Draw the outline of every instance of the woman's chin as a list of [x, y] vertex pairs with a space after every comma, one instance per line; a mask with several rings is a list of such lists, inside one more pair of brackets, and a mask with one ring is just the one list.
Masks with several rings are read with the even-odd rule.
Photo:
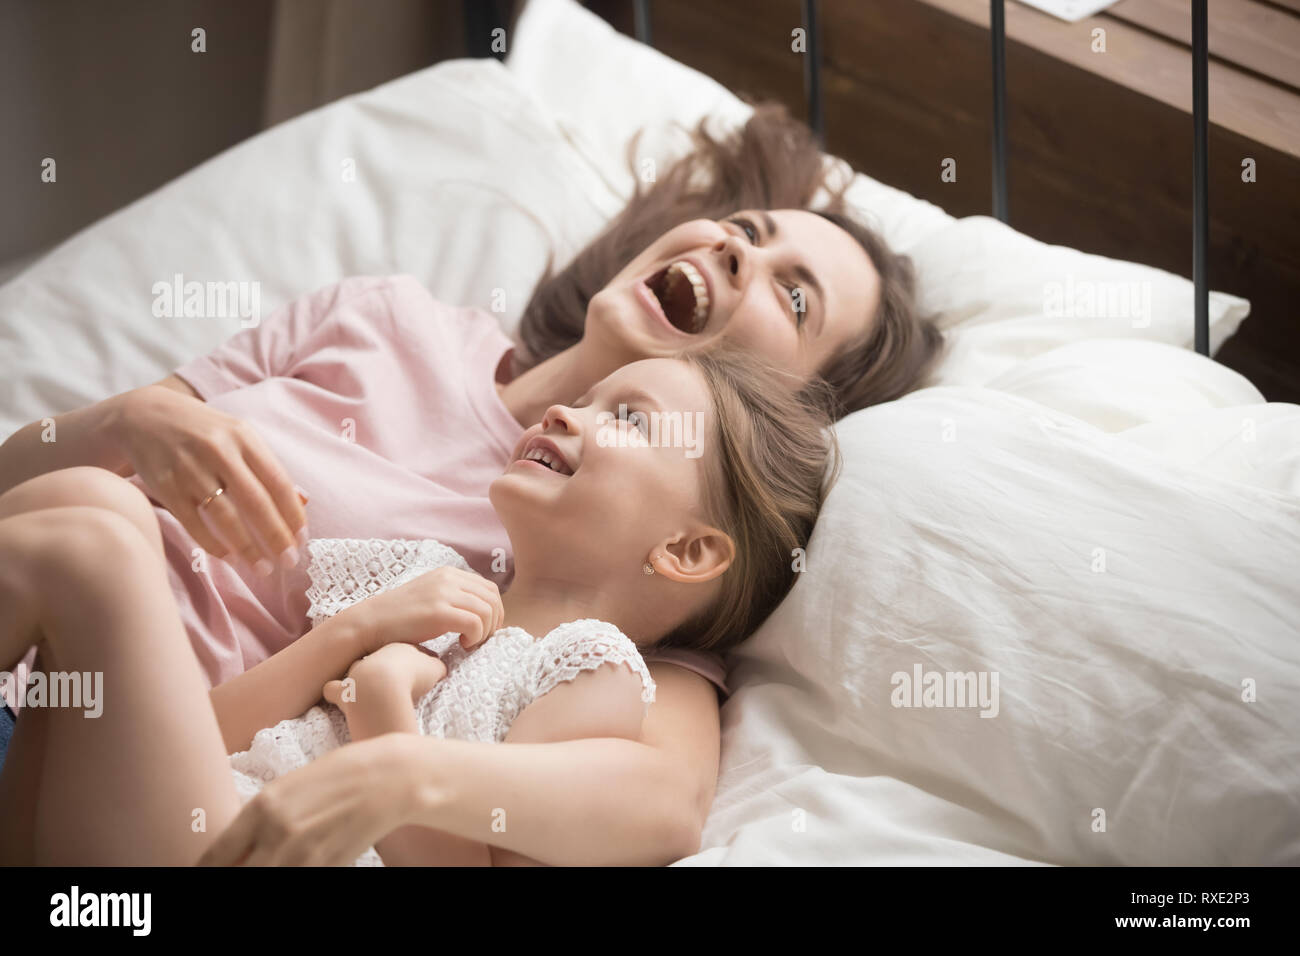
[[583, 338], [583, 346], [589, 354], [598, 353], [609, 356], [611, 366], [621, 366], [643, 359], [664, 357], [677, 353], [685, 344], [684, 337], [676, 334], [659, 320], [645, 313], [630, 293], [622, 308], [601, 303], [599, 308], [594, 298], [589, 308]]

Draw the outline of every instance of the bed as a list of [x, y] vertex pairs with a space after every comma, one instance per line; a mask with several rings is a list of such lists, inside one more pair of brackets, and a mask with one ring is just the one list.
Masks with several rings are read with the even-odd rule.
[[[856, 208], [918, 266], [923, 306], [937, 313], [952, 346], [928, 388], [851, 416], [837, 426], [846, 466], [807, 550], [806, 571], [773, 617], [728, 659], [733, 694], [722, 709], [722, 769], [700, 852], [674, 865], [1019, 864], [1244, 864], [1300, 862], [1300, 586], [1300, 406], [1267, 402], [1244, 377], [1192, 351], [1192, 283], [1159, 270], [1040, 243], [989, 217], [954, 218], [938, 207], [859, 174], [849, 190]], [[403, 272], [419, 276], [438, 298], [491, 311], [512, 331], [548, 256], [572, 255], [616, 213], [634, 184], [624, 149], [631, 134], [646, 125], [638, 159], [667, 162], [686, 145], [679, 124], [743, 122], [749, 108], [713, 81], [612, 30], [571, 0], [532, 0], [517, 25], [507, 60], [448, 61], [307, 114], [246, 141], [69, 239], [0, 288], [0, 427], [5, 431], [153, 380], [238, 331], [240, 319], [155, 319], [151, 306], [157, 281], [258, 281], [263, 312], [350, 274]], [[1207, 320], [1212, 354], [1249, 313], [1246, 299], [1211, 291]], [[1135, 309], [1071, 308], [1079, 290], [1119, 291]]]

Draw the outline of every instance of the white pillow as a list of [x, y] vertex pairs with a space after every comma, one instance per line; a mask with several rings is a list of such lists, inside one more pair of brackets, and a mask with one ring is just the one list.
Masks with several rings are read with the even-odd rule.
[[[1042, 243], [992, 218], [979, 216], [960, 219], [909, 249], [920, 274], [920, 306], [926, 311], [939, 313], [951, 347], [935, 379], [936, 384], [985, 384], [1019, 363], [1063, 345], [1090, 339], [1122, 337], [1193, 348], [1194, 289], [1190, 282], [1159, 269]], [[1234, 332], [1250, 310], [1247, 301], [1213, 291], [1210, 296], [1210, 344], [1212, 353]]]
[[[898, 858], [898, 835], [881, 829], [882, 818], [951, 847], [961, 859], [973, 845], [1026, 860], [1081, 864], [1248, 864], [1300, 862], [1300, 592], [1294, 578], [1300, 551], [1300, 497], [1240, 485], [1164, 464], [1148, 451], [1029, 401], [989, 389], [939, 386], [851, 416], [838, 426], [847, 466], [809, 542], [806, 571], [773, 617], [729, 659], [736, 692], [724, 710], [723, 762], [717, 807], [704, 836], [714, 862], [761, 862], [755, 847], [774, 840], [782, 862], [870, 862]], [[921, 672], [999, 674], [997, 716], [984, 718], [976, 708], [894, 707], [895, 673], [911, 675]], [[1300, 445], [1300, 406], [1268, 405], [1278, 456]], [[789, 838], [791, 807], [808, 811], [807, 833], [834, 833], [836, 847]], [[850, 813], [846, 792], [874, 801]], [[1254, 683], [1257, 701], [1242, 700], [1247, 681]], [[809, 777], [810, 764], [836, 775]]]
[[[499, 311], [505, 330], [512, 330], [552, 249], [564, 260], [592, 237], [622, 206], [513, 75], [495, 60], [446, 62], [293, 119], [236, 146], [76, 235], [0, 289], [0, 433], [159, 378], [187, 359], [209, 351], [241, 327], [241, 318], [155, 318], [153, 284], [183, 280], [260, 283], [260, 314], [349, 275], [410, 273], [421, 277], [439, 300]], [[348, 160], [355, 164], [355, 180], [343, 177]]]
[[1122, 433], [1137, 426], [1208, 410], [1263, 404], [1265, 398], [1243, 375], [1186, 349], [1167, 344], [1140, 340], [1091, 338], [1061, 346], [1010, 366], [984, 385], [1029, 399], [1083, 420], [1107, 432]]
[[[943, 312], [943, 327], [953, 333], [953, 350], [940, 366], [937, 384], [983, 384], [1016, 363], [1080, 339], [1121, 336], [1192, 347], [1192, 283], [1157, 269], [1038, 242], [991, 218], [979, 216], [956, 220], [938, 207], [859, 173], [846, 196], [896, 251], [910, 253], [918, 266], [923, 306]], [[716, 118], [716, 129], [742, 123], [752, 111], [716, 81], [616, 31], [572, 0], [531, 0], [521, 16], [507, 65], [547, 108], [614, 189], [627, 196], [635, 183], [626, 161], [626, 143], [643, 123], [649, 128], [638, 156], [665, 162], [685, 149], [688, 140], [672, 131], [674, 122], [690, 126], [706, 115]], [[1091, 288], [1081, 283], [1137, 284], [1150, 292], [1149, 324], [1135, 326], [1128, 317], [1093, 320], [1045, 317], [1053, 284], [1060, 285], [1063, 313]], [[1214, 291], [1210, 297], [1211, 351], [1215, 351], [1249, 313], [1247, 300]], [[1095, 285], [1091, 289], [1104, 294], [1108, 287]]]

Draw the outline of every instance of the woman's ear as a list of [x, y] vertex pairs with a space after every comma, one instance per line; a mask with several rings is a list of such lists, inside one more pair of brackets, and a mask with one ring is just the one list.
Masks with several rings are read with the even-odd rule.
[[735, 546], [729, 535], [716, 528], [703, 526], [662, 542], [652, 550], [647, 560], [654, 572], [672, 580], [684, 583], [703, 583], [714, 579], [728, 569], [735, 559]]

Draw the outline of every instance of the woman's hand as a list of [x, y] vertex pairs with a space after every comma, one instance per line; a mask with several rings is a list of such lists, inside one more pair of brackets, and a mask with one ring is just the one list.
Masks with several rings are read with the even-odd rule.
[[388, 644], [418, 644], [448, 632], [458, 632], [461, 636], [460, 644], [468, 651], [503, 626], [504, 612], [497, 584], [474, 573], [451, 567], [443, 567], [425, 573], [404, 584], [366, 599], [341, 612], [350, 616], [360, 631], [367, 655]]
[[316, 866], [349, 864], [387, 834], [409, 822], [417, 813], [418, 783], [410, 770], [419, 764], [413, 748], [427, 742], [423, 737], [394, 733], [343, 746], [274, 781], [248, 803], [201, 857], [198, 865], [217, 866], [244, 865], [293, 865]]
[[[149, 385], [121, 395], [105, 425], [132, 469], [139, 475], [151, 496], [168, 509], [207, 552], [222, 558], [238, 555], [266, 575], [277, 562], [288, 568], [297, 563], [296, 535], [307, 523], [301, 499], [286, 472], [251, 425], [163, 385]], [[219, 488], [224, 490], [200, 509], [199, 506]]]

